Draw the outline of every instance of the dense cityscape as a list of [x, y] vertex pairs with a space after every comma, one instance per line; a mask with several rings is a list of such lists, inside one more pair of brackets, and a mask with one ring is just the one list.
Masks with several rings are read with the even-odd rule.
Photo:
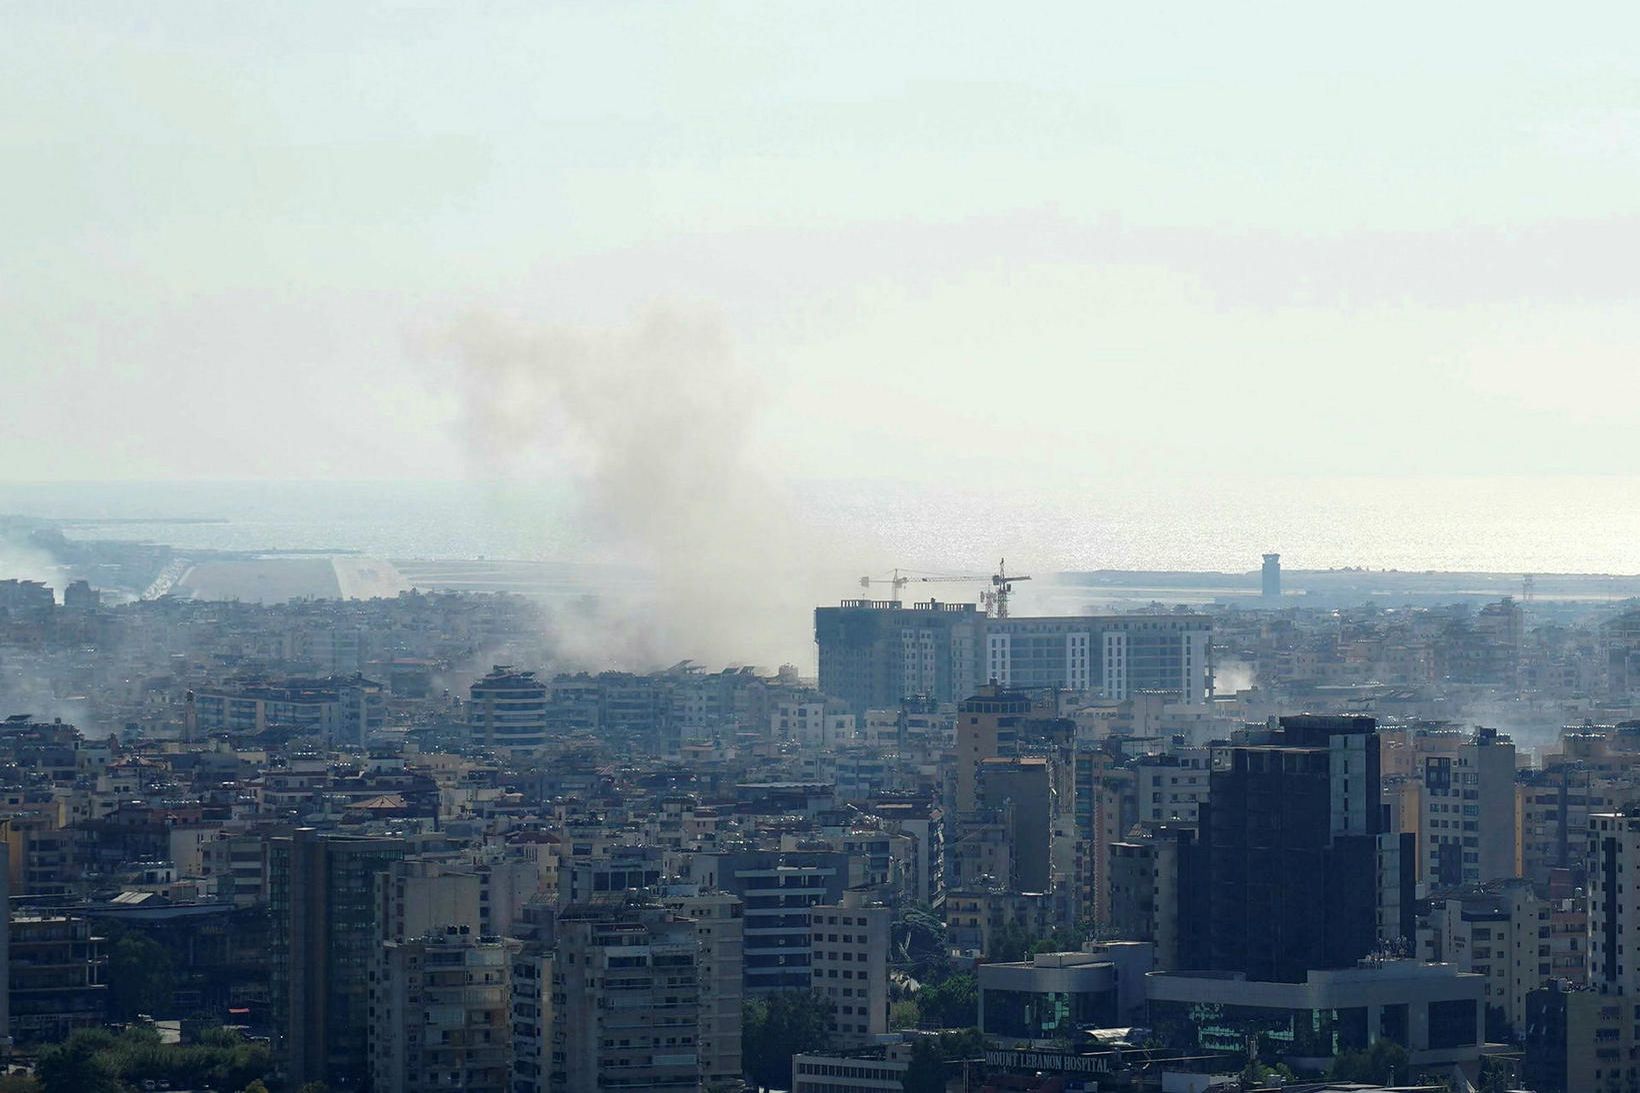
[[1337, 607], [1288, 586], [1272, 553], [1242, 595], [1120, 612], [1024, 617], [1009, 609], [1017, 578], [1001, 567], [977, 602], [901, 599], [910, 578], [887, 579], [889, 598], [843, 600], [814, 610], [818, 673], [678, 663], [664, 670], [558, 671], [548, 605], [509, 593], [408, 591], [391, 598], [243, 602], [105, 592], [89, 582], [0, 581], [0, 722], [7, 1052], [15, 1089], [181, 1088], [539, 1093], [594, 1089], [993, 1090], [1427, 1087], [1564, 1091], [1632, 1089], [1639, 1030], [1620, 1003], [1640, 982], [1622, 947], [1640, 906], [1622, 895], [1624, 865], [1640, 858], [1640, 611], [1634, 600], [1549, 600], [1528, 577], [1517, 595], [1477, 603]]
[[7, 0], [0, 22], [0, 860], [0, 1093], [1640, 1093], [1640, 262], [1640, 5], [878, 3], [858, 1]]

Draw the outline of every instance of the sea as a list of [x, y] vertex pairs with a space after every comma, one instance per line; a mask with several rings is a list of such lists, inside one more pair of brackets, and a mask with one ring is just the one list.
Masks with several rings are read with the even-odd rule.
[[[1246, 572], [1257, 568], [1262, 552], [1280, 552], [1288, 569], [1343, 568], [1548, 573], [1640, 574], [1640, 477], [1616, 476], [1162, 478], [1065, 483], [925, 484], [892, 479], [791, 481], [769, 495], [794, 523], [849, 546], [849, 553], [881, 570], [988, 571], [1003, 556], [1015, 572], [1111, 569]], [[504, 559], [593, 563], [607, 552], [573, 486], [553, 482], [168, 481], [164, 482], [0, 482], [0, 512], [72, 521], [65, 533], [75, 537], [152, 540], [188, 550], [353, 552], [391, 559]], [[759, 542], [744, 543], [747, 567], [757, 565]], [[718, 547], [735, 550], [733, 528]]]

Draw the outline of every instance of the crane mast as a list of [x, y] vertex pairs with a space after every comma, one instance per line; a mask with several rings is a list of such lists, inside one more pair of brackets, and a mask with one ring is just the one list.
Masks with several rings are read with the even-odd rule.
[[989, 616], [1001, 619], [1009, 617], [1009, 600], [1014, 582], [1031, 580], [1029, 575], [1009, 575], [1006, 571], [1005, 559], [1001, 559], [995, 574], [937, 575], [911, 576], [897, 567], [889, 577], [862, 576], [859, 580], [860, 587], [868, 590], [874, 584], [891, 586], [891, 601], [897, 604], [901, 601], [901, 592], [908, 583], [942, 583], [951, 582], [974, 583], [989, 583], [991, 587], [981, 593], [979, 598]]

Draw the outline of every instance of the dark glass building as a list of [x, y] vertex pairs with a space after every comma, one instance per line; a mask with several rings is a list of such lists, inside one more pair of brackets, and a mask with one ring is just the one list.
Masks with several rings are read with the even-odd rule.
[[367, 1087], [367, 1051], [369, 975], [378, 943], [374, 878], [409, 852], [408, 842], [396, 837], [342, 837], [302, 827], [289, 836], [268, 840], [269, 907], [273, 920], [271, 962], [271, 999], [276, 1029], [275, 1050], [291, 1087], [322, 1081], [335, 1090]]
[[1413, 937], [1412, 836], [1391, 834], [1379, 799], [1380, 763], [1376, 723], [1368, 717], [1283, 717], [1277, 726], [1215, 755], [1209, 800], [1200, 807], [1201, 850], [1195, 861], [1200, 898], [1179, 911], [1194, 918], [1182, 930], [1206, 939], [1206, 970], [1240, 973], [1256, 981], [1302, 982], [1310, 970], [1349, 968], [1391, 939]]

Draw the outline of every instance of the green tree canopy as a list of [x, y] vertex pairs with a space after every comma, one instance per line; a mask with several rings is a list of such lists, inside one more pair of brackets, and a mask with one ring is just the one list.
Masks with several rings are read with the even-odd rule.
[[1409, 1054], [1405, 1048], [1392, 1040], [1380, 1039], [1364, 1050], [1344, 1053], [1338, 1055], [1328, 1073], [1329, 1080], [1386, 1085], [1409, 1082], [1413, 1078]]
[[108, 975], [110, 1008], [115, 1019], [131, 1020], [140, 1015], [167, 1016], [172, 1008], [177, 978], [171, 953], [163, 945], [141, 934], [128, 933], [113, 944], [109, 957]]
[[832, 1012], [830, 1003], [810, 991], [789, 991], [746, 1001], [743, 1012], [743, 1063], [747, 1075], [759, 1086], [789, 1089], [792, 1084], [792, 1056], [799, 1053], [823, 1051], [831, 1047]]
[[939, 1028], [970, 1028], [978, 1025], [978, 1001], [977, 980], [973, 974], [960, 972], [936, 984], [926, 984], [916, 993], [915, 998], [923, 1026]]
[[37, 1071], [45, 1093], [116, 1093], [149, 1080], [166, 1082], [177, 1088], [244, 1089], [272, 1072], [271, 1052], [266, 1045], [251, 1042], [232, 1030], [213, 1030], [200, 1045], [164, 1044], [152, 1026], [136, 1025], [115, 1036], [103, 1030], [83, 1030], [42, 1053]]
[[123, 1093], [123, 1087], [106, 1046], [113, 1038], [103, 1033], [100, 1037], [88, 1029], [73, 1034], [63, 1043], [46, 1048], [41, 1052], [36, 1065], [36, 1075], [45, 1093]]

